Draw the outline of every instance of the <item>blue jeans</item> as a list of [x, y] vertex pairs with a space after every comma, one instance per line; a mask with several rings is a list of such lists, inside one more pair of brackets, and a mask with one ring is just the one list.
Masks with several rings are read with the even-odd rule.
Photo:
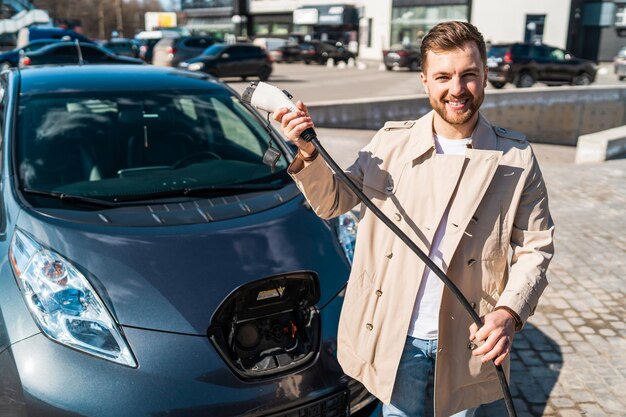
[[[437, 346], [437, 340], [426, 340], [407, 337], [396, 377], [390, 405], [383, 405], [383, 417], [424, 417], [433, 415], [433, 379]], [[473, 417], [477, 408], [472, 408], [458, 413], [451, 417]]]

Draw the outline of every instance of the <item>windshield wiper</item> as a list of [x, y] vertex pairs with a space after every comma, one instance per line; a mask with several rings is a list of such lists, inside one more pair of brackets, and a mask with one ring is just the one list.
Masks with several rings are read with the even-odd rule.
[[72, 203], [78, 203], [100, 208], [117, 207], [118, 205], [116, 202], [100, 199], [68, 194], [59, 192], [40, 190], [25, 188], [21, 190], [26, 194], [36, 195], [49, 197], [57, 199], [63, 202]]
[[207, 186], [192, 188], [186, 188], [166, 190], [157, 192], [120, 197], [113, 198], [114, 203], [120, 203], [134, 201], [147, 200], [155, 198], [162, 198], [184, 196], [182, 197], [205, 196], [222, 195], [226, 192], [232, 194], [233, 192], [242, 193], [260, 191], [276, 190], [284, 187], [284, 184], [280, 183], [246, 184], [239, 184]]

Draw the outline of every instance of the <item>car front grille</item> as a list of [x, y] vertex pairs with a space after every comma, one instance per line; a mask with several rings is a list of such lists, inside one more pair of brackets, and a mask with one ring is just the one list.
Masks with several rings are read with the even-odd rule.
[[349, 414], [349, 391], [344, 391], [328, 397], [304, 405], [297, 408], [291, 409], [277, 414], [273, 414], [267, 417], [347, 417]]

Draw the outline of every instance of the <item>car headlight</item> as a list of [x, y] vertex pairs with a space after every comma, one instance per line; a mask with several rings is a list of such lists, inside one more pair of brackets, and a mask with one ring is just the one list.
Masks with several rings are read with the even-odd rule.
[[196, 62], [188, 65], [188, 70], [193, 71], [198, 71], [202, 70], [205, 66], [205, 64], [201, 62]]
[[136, 362], [118, 327], [101, 300], [88, 281], [74, 265], [57, 253], [41, 245], [17, 229], [10, 244], [9, 256], [19, 287], [29, 309], [36, 322], [46, 335], [57, 342], [87, 353], [127, 366], [136, 367]]
[[358, 218], [351, 212], [347, 212], [347, 213], [340, 215], [337, 219], [335, 226], [338, 239], [343, 250], [350, 264], [352, 264], [356, 239], [358, 224]]

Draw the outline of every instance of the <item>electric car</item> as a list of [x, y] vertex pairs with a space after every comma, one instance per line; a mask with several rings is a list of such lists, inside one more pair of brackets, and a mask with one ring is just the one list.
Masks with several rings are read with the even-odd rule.
[[[145, 66], [101, 65], [13, 69], [0, 74], [2, 116], [0, 246], [4, 260], [0, 266], [0, 412], [7, 416], [253, 416], [375, 416], [381, 407], [360, 384], [344, 375], [336, 359], [336, 330], [354, 242], [355, 219], [348, 215], [330, 223], [315, 216], [285, 170], [293, 154], [260, 113], [244, 104], [233, 90], [207, 74]], [[263, 157], [270, 147], [281, 154], [274, 164], [265, 165]]]

